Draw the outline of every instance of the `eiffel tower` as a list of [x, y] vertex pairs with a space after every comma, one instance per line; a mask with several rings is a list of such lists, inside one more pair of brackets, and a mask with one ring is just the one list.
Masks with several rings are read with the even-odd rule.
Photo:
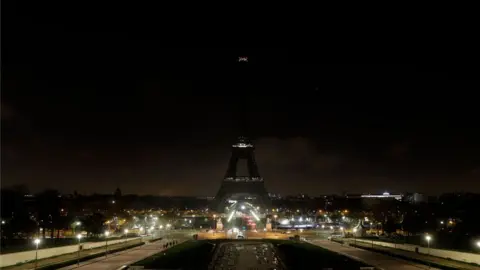
[[[245, 201], [249, 201], [259, 207], [264, 207], [269, 205], [269, 197], [265, 187], [263, 179], [259, 173], [254, 154], [254, 147], [251, 141], [246, 137], [239, 137], [236, 143], [231, 146], [231, 156], [227, 171], [221, 185], [213, 202], [212, 208], [222, 213], [230, 200]], [[237, 114], [234, 122], [240, 134], [248, 134], [250, 130], [249, 127], [249, 104], [255, 78], [250, 65], [252, 60], [247, 56], [240, 56], [237, 60], [232, 78], [235, 83], [232, 89], [236, 96], [235, 100], [237, 101], [235, 110]], [[238, 165], [239, 161], [246, 161], [247, 167], [247, 175], [238, 175]]]

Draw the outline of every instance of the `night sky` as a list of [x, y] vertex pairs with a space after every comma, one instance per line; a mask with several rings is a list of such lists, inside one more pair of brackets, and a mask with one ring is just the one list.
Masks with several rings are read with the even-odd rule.
[[[284, 194], [307, 193], [311, 195], [348, 192], [353, 193], [403, 192], [412, 191], [434, 194], [453, 191], [480, 191], [480, 127], [478, 97], [479, 81], [460, 80], [447, 72], [411, 64], [394, 65], [338, 64], [321, 56], [332, 53], [308, 48], [166, 48], [162, 35], [142, 35], [129, 28], [90, 27], [66, 16], [41, 18], [33, 7], [13, 7], [3, 25], [2, 50], [2, 186], [24, 183], [34, 192], [50, 187], [68, 193], [107, 193], [120, 186], [122, 193], [214, 196], [227, 169], [231, 145], [239, 135], [247, 135], [254, 139], [258, 166], [269, 191]], [[243, 65], [236, 63], [237, 56], [249, 55], [250, 63]]]

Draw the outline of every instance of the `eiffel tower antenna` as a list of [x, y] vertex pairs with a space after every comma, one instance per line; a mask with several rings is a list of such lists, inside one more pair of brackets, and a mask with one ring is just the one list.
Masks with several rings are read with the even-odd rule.
[[235, 89], [238, 99], [234, 102], [237, 102], [236, 111], [236, 117], [235, 121], [238, 126], [239, 131], [238, 134], [243, 136], [247, 136], [251, 135], [249, 127], [250, 109], [249, 111], [250, 105], [249, 103], [251, 96], [250, 96], [252, 84], [252, 75], [250, 59], [247, 55], [242, 55], [238, 56], [236, 69], [235, 70], [235, 79], [234, 84], [236, 85]]

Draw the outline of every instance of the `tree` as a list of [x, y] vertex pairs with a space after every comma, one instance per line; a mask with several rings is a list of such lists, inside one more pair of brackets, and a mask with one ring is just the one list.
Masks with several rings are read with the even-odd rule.
[[423, 227], [423, 225], [421, 219], [417, 216], [411, 213], [409, 213], [404, 216], [403, 220], [402, 225], [403, 230], [406, 231], [408, 236], [413, 235], [421, 231]]
[[88, 217], [87, 217], [83, 223], [84, 224], [84, 228], [87, 232], [89, 237], [90, 236], [98, 236], [103, 233], [105, 228], [104, 225], [106, 219], [103, 215], [99, 213], [96, 213], [92, 215]]
[[53, 225], [54, 229], [58, 231], [57, 232], [56, 238], [59, 238], [60, 236], [60, 230], [65, 230], [69, 228], [71, 223], [73, 220], [73, 218], [68, 216], [59, 216], [54, 220]]
[[10, 221], [10, 225], [14, 231], [14, 232], [21, 233], [27, 235], [27, 238], [32, 238], [31, 237], [37, 230], [37, 223], [28, 216], [24, 215], [20, 216], [17, 216]]
[[390, 234], [396, 232], [397, 226], [397, 225], [393, 217], [389, 217], [383, 226], [384, 231], [388, 234]]
[[24, 195], [28, 194], [28, 190], [26, 186], [22, 185], [16, 185], [1, 190], [1, 215], [2, 219], [7, 219], [15, 217], [15, 215], [28, 215], [28, 210], [25, 203]]
[[43, 229], [43, 236], [45, 239], [45, 232], [47, 228], [51, 231], [51, 238], [54, 238], [54, 234], [55, 224], [60, 216], [60, 204], [59, 191], [51, 189], [48, 189], [37, 195], [38, 219], [40, 221], [40, 225]]
[[22, 185], [17, 185], [1, 189], [1, 197], [0, 195], [1, 203], [1, 215], [2, 221], [6, 221], [6, 224], [2, 224], [2, 245], [6, 245], [6, 241], [8, 241], [12, 237], [14, 233], [22, 232], [28, 234], [32, 232], [32, 221], [28, 212], [28, 208], [25, 199], [24, 195], [28, 194], [28, 190], [26, 186]]

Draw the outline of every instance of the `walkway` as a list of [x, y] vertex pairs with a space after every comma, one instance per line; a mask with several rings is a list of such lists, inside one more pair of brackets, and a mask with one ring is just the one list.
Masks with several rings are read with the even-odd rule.
[[[71, 253], [54, 257], [46, 258], [38, 261], [38, 267], [41, 267], [59, 263], [67, 261], [74, 260], [78, 257], [78, 253], [74, 252], [76, 253]], [[35, 269], [35, 262], [33, 261], [31, 262], [15, 266], [11, 266], [5, 267], [9, 270], [14, 270]], [[80, 254], [81, 257], [87, 256], [95, 254], [102, 253], [106, 250], [103, 246], [98, 248], [83, 250]], [[128, 242], [126, 243], [121, 243], [109, 246], [109, 248], [116, 249], [132, 245], [132, 243]]]
[[162, 245], [174, 239], [175, 239], [180, 243], [188, 239], [191, 239], [191, 233], [180, 233], [176, 232], [173, 237], [155, 242], [151, 243], [146, 243], [145, 245], [119, 252], [114, 254], [110, 254], [107, 258], [101, 257], [86, 261], [80, 263], [80, 267], [76, 264], [59, 269], [65, 270], [70, 269], [93, 270], [97, 269], [114, 270], [118, 269], [123, 266], [128, 265], [153, 255], [164, 250]]
[[[373, 245], [374, 249], [379, 251], [391, 253], [399, 256], [406, 257], [427, 262], [431, 262], [433, 264], [440, 265], [452, 268], [460, 269], [473, 270], [480, 270], [480, 267], [473, 265], [465, 263], [452, 260], [448, 260], [443, 258], [417, 253], [393, 248], [385, 247], [377, 245]], [[367, 243], [362, 243], [357, 241], [356, 244], [360, 246], [363, 246], [367, 248], [372, 248], [372, 245]]]
[[365, 263], [376, 267], [381, 269], [392, 270], [407, 270], [430, 269], [437, 269], [435, 268], [430, 268], [425, 265], [413, 263], [405, 260], [398, 259], [385, 255], [363, 249], [350, 247], [346, 245], [344, 245], [326, 240], [311, 240], [310, 243], [317, 245], [321, 247], [344, 255], [356, 260], [361, 261]]
[[141, 246], [131, 249], [112, 254], [106, 257], [101, 257], [86, 261], [80, 263], [80, 267], [76, 264], [72, 265], [59, 269], [112, 269], [117, 269], [123, 265], [127, 265], [157, 253], [163, 250], [163, 245], [168, 241], [162, 240], [152, 243], [146, 243], [145, 245]]

